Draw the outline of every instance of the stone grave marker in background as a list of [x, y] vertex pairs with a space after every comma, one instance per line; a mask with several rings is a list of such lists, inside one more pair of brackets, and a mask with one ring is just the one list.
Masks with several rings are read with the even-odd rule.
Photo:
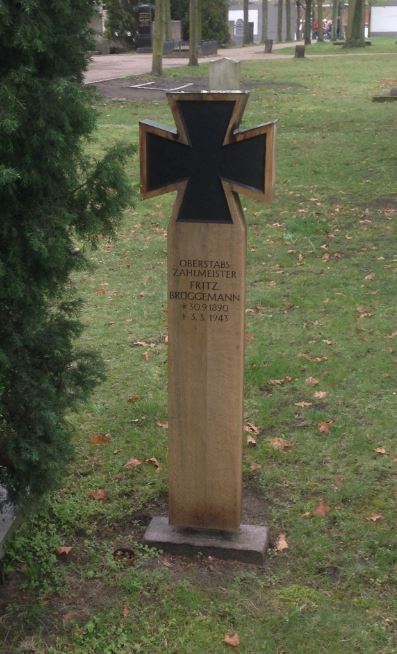
[[238, 129], [249, 94], [238, 92], [216, 93], [168, 93], [177, 129], [170, 129], [149, 121], [140, 122], [141, 191], [144, 197], [149, 198], [171, 191], [178, 191], [168, 230], [168, 347], [169, 387], [168, 391], [169, 455], [169, 518], [154, 517], [146, 532], [145, 541], [163, 549], [186, 552], [194, 549], [224, 557], [258, 562], [262, 559], [267, 543], [267, 529], [261, 526], [241, 525], [244, 340], [246, 225], [238, 192], [263, 201], [272, 199], [274, 180], [275, 120], [240, 133]]
[[209, 63], [209, 91], [240, 90], [240, 61], [234, 60], [230, 58], [223, 58]]

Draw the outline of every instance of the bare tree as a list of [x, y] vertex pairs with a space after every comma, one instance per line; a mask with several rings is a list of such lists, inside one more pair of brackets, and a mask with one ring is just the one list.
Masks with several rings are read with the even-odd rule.
[[152, 50], [152, 75], [162, 75], [162, 64], [164, 40], [164, 0], [155, 0], [155, 17], [154, 36]]
[[249, 0], [244, 0], [243, 5], [243, 12], [244, 32], [243, 41], [244, 45], [246, 45], [250, 43], [249, 21]]
[[198, 0], [189, 0], [189, 66], [198, 66]]
[[323, 42], [324, 40], [323, 19], [323, 6], [322, 1], [324, 0], [318, 0], [317, 3], [317, 17], [318, 23], [317, 38], [318, 42]]
[[346, 37], [346, 41], [344, 47], [350, 48], [353, 47], [365, 47], [364, 15], [365, 10], [364, 5], [365, 0], [349, 0], [349, 11], [347, 32]]
[[262, 14], [261, 35], [261, 43], [264, 43], [268, 38], [268, 16], [269, 0], [262, 0]]
[[311, 43], [311, 28], [312, 0], [306, 0], [305, 12], [304, 35], [304, 39], [305, 45], [310, 45]]
[[285, 0], [286, 14], [286, 41], [292, 41], [291, 26], [291, 0]]
[[277, 39], [280, 43], [282, 40], [282, 35], [283, 15], [283, 0], [278, 0], [277, 9], [278, 7], [277, 14]]

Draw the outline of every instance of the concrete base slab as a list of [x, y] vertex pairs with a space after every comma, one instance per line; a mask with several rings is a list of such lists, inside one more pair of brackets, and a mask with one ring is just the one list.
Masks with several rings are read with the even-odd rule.
[[187, 556], [196, 555], [200, 553], [208, 556], [254, 564], [262, 564], [269, 541], [269, 532], [266, 527], [255, 525], [240, 525], [240, 529], [236, 532], [229, 532], [210, 530], [198, 530], [174, 527], [168, 523], [168, 517], [154, 517], [146, 530], [144, 537], [144, 542], [167, 552]]
[[397, 101], [397, 90], [396, 88], [392, 88], [375, 95], [372, 99], [376, 102], [382, 102]]

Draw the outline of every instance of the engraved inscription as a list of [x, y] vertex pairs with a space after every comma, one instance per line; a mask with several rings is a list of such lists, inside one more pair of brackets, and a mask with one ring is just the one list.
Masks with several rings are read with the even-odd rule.
[[240, 302], [240, 293], [233, 290], [233, 286], [237, 286], [237, 272], [232, 263], [226, 260], [194, 259], [180, 259], [172, 269], [172, 277], [178, 278], [177, 290], [169, 289], [169, 300], [181, 302], [182, 319], [186, 320], [216, 323], [218, 324], [231, 321], [231, 307]]

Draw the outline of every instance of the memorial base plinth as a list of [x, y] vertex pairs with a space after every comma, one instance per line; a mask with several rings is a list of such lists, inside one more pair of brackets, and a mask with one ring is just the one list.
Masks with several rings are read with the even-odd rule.
[[144, 543], [173, 554], [188, 556], [193, 556], [201, 553], [206, 556], [212, 556], [222, 559], [233, 560], [253, 564], [259, 564], [263, 563], [269, 540], [269, 532], [266, 527], [257, 525], [241, 525], [237, 532], [229, 532], [210, 530], [197, 530], [175, 527], [169, 524], [167, 517], [154, 517], [146, 530], [144, 537]]

